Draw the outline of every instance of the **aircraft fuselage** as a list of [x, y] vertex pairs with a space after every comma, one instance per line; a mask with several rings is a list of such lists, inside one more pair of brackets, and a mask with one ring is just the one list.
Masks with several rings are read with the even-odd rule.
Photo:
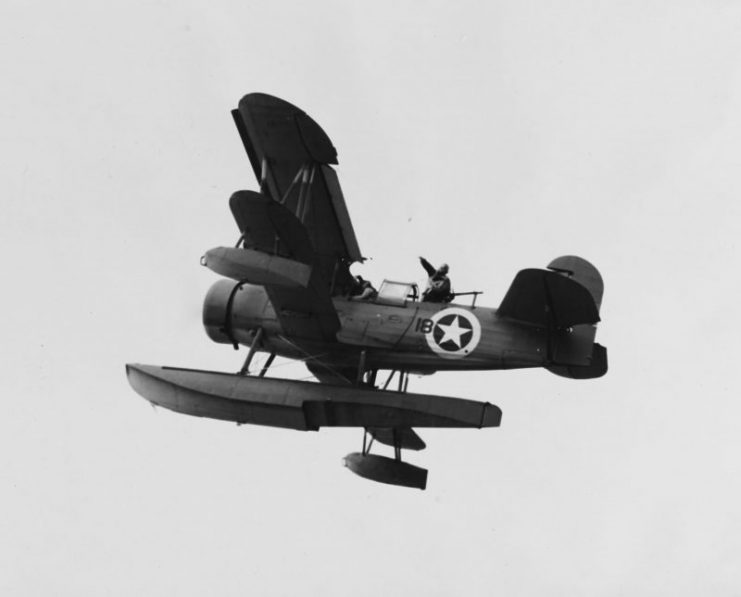
[[262, 328], [261, 349], [289, 358], [304, 358], [321, 355], [322, 360], [338, 367], [356, 367], [361, 352], [365, 351], [365, 367], [369, 369], [400, 369], [430, 373], [439, 370], [478, 370], [519, 368], [545, 366], [548, 362], [548, 337], [545, 329], [496, 317], [496, 309], [452, 303], [447, 304], [411, 301], [402, 306], [337, 297], [332, 300], [341, 324], [335, 338], [324, 342], [304, 340], [282, 326], [264, 287], [221, 279], [213, 285], [204, 302], [204, 324], [211, 339], [220, 343], [251, 345], [257, 329]]

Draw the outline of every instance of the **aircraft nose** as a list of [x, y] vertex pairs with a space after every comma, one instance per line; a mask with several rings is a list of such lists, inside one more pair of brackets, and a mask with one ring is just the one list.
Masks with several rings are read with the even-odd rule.
[[204, 327], [209, 338], [215, 342], [220, 343], [231, 344], [232, 342], [224, 328], [226, 321], [229, 300], [232, 290], [235, 285], [234, 281], [223, 279], [214, 283], [209, 290], [204, 300], [202, 317]]

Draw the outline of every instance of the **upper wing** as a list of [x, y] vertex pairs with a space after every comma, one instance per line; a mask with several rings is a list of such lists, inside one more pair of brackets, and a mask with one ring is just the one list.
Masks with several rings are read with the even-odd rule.
[[325, 280], [337, 287], [337, 275], [344, 276], [350, 264], [362, 258], [336, 173], [329, 164], [337, 164], [337, 153], [329, 138], [314, 120], [297, 107], [283, 100], [266, 94], [255, 93], [244, 96], [232, 114], [262, 191], [267, 196], [287, 208], [305, 227], [316, 258], [316, 264]]
[[204, 263], [216, 271], [234, 278], [264, 285], [285, 333], [295, 339], [334, 340], [340, 325], [331, 297], [348, 291], [352, 283], [349, 265], [362, 259], [336, 174], [329, 164], [337, 164], [336, 152], [325, 132], [300, 109], [280, 99], [264, 94], [247, 94], [232, 113], [262, 192], [238, 191], [230, 199], [230, 207], [242, 235], [243, 249], [218, 248], [207, 252]]

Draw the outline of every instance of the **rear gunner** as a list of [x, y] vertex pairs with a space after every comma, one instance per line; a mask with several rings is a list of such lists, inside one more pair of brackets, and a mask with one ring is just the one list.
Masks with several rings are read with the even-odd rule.
[[447, 274], [450, 268], [445, 263], [436, 269], [424, 258], [420, 256], [420, 262], [427, 273], [429, 277], [428, 282], [428, 286], [424, 292], [422, 300], [428, 302], [445, 303], [449, 302], [455, 297], [451, 290], [451, 284]]

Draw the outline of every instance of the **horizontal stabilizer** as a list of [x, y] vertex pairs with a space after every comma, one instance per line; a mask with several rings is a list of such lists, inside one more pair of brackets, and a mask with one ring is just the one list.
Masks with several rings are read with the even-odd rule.
[[537, 269], [525, 269], [518, 273], [512, 283], [497, 312], [499, 316], [551, 328], [564, 328], [580, 324], [595, 324], [600, 320], [598, 310], [593, 297], [584, 286], [565, 276], [555, 272]]
[[336, 386], [317, 383], [146, 365], [128, 364], [126, 368], [129, 381], [134, 390], [152, 403], [180, 413], [229, 421], [303, 430], [316, 430], [323, 426], [340, 427], [408, 428], [415, 427], [467, 427], [476, 428], [499, 426], [501, 419], [501, 409], [491, 404], [449, 397], [378, 390], [361, 387]]
[[275, 285], [287, 287], [304, 287], [308, 285], [311, 273], [311, 267], [304, 263], [254, 250], [230, 247], [218, 247], [208, 251], [202, 258], [201, 263], [218, 274], [240, 281], [246, 281], [253, 284], [264, 285]]

